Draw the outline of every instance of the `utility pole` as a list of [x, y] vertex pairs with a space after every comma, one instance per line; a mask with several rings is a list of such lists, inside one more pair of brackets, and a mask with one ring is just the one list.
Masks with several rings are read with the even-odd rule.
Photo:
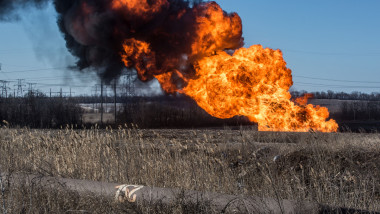
[[98, 84], [97, 84], [93, 87], [92, 91], [93, 95], [91, 96], [93, 96], [92, 101], [93, 106], [92, 108], [95, 113], [95, 111], [96, 107], [97, 109], [97, 105], [96, 103], [98, 102], [97, 97], [97, 88]]
[[103, 125], [103, 80], [101, 80], [101, 125]]
[[95, 103], [96, 107], [95, 105], [94, 110], [95, 108], [98, 109], [98, 105], [100, 101], [101, 102], [98, 98], [98, 89], [101, 88], [102, 84], [96, 84], [95, 87], [95, 101], [96, 105]]
[[107, 85], [106, 85], [103, 90], [103, 94], [106, 96], [104, 96], [104, 100], [103, 102], [105, 105], [104, 112], [107, 113], [108, 107], [108, 89]]
[[98, 84], [96, 84], [95, 87], [95, 98], [96, 106], [96, 110], [98, 107], [98, 100], [97, 96], [98, 88]]
[[116, 125], [117, 112], [117, 108], [116, 110], [117, 106], [116, 104], [117, 100], [116, 85], [117, 81], [118, 80], [114, 79], [114, 89], [113, 87], [114, 91], [114, 122]]

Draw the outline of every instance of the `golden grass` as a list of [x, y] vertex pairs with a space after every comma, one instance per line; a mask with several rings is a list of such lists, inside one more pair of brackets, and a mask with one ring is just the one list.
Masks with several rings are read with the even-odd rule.
[[[324, 204], [380, 211], [380, 134], [335, 133], [331, 134], [313, 133], [292, 133], [260, 132], [248, 130], [143, 130], [132, 126], [102, 130], [95, 128], [84, 130], [75, 130], [69, 127], [59, 130], [0, 129], [0, 167], [3, 172], [23, 172], [70, 178], [133, 184], [161, 187], [172, 187], [190, 190], [209, 191], [233, 194], [243, 194], [288, 199], [316, 201]], [[71, 205], [65, 205], [69, 210]]]

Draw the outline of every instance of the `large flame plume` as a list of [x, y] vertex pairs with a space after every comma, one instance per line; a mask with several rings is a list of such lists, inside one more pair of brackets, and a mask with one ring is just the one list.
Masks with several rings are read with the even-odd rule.
[[280, 50], [274, 50], [257, 45], [245, 49], [242, 34], [242, 23], [238, 14], [225, 12], [216, 2], [209, 2], [181, 0], [53, 0], [58, 14], [58, 24], [64, 36], [67, 46], [71, 53], [78, 58], [78, 69], [95, 68], [101, 78], [107, 81], [117, 78], [125, 67], [136, 70], [140, 80], [149, 81], [156, 78], [165, 92], [184, 94], [192, 98], [206, 111], [213, 116], [220, 118], [230, 118], [238, 115], [242, 115], [259, 124], [259, 131], [311, 131], [332, 132], [337, 131], [339, 125], [333, 120], [328, 120], [330, 114], [326, 108], [307, 104], [308, 95], [292, 102], [289, 90], [293, 83], [290, 69], [286, 65]]
[[[326, 121], [330, 114], [326, 108], [307, 104], [308, 95], [297, 99], [296, 102], [291, 101], [289, 90], [293, 83], [290, 69], [286, 67], [281, 51], [267, 48], [257, 45], [246, 48], [235, 49], [240, 43], [239, 39], [242, 31], [241, 20], [237, 14], [227, 15], [215, 2], [201, 4], [189, 11], [195, 14], [195, 29], [190, 51], [182, 55], [182, 60], [189, 60], [195, 73], [191, 77], [186, 76], [188, 69], [182, 69], [178, 65], [180, 58], [168, 58], [165, 65], [177, 65], [158, 69], [156, 65], [156, 54], [149, 42], [132, 39], [127, 39], [123, 45], [124, 50], [121, 54], [124, 62], [127, 67], [134, 65], [141, 79], [145, 80], [147, 75], [154, 74], [166, 92], [171, 93], [177, 92], [185, 94], [191, 97], [206, 111], [211, 115], [220, 118], [230, 118], [238, 115], [242, 115], [259, 124], [259, 131], [299, 131], [303, 132], [312, 130], [324, 132], [335, 132], [339, 125], [333, 120]], [[180, 19], [186, 11], [176, 17]], [[229, 53], [225, 50], [233, 50]]]

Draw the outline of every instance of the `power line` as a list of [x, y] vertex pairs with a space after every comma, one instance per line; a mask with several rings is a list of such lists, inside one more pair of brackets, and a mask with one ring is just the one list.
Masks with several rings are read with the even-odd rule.
[[35, 66], [33, 65], [20, 65], [10, 64], [6, 63], [5, 65], [3, 62], [3, 66], [10, 67], [25, 68], [29, 68]]
[[360, 81], [344, 80], [331, 79], [325, 78], [320, 78], [304, 76], [300, 76], [296, 75], [297, 76], [292, 76], [294, 77], [307, 79], [320, 80], [336, 82], [345, 82], [358, 83], [375, 84], [380, 84], [380, 82], [376, 81]]
[[[79, 74], [81, 75], [74, 75], [66, 76], [68, 75], [62, 76], [57, 76], [51, 77], [53, 76], [48, 77], [50, 76], [38, 77], [28, 78], [28, 80], [66, 80], [77, 79], [88, 80], [89, 77], [87, 76], [83, 76], [83, 74]], [[12, 79], [7, 79], [10, 80], [14, 80]]]
[[89, 85], [89, 86], [78, 85], [74, 85], [60, 84], [48, 84], [38, 83], [38, 84], [40, 88], [43, 87], [65, 87], [80, 88], [88, 88], [93, 87]]
[[67, 67], [61, 67], [45, 68], [36, 69], [20, 70], [13, 71], [1, 72], [4, 73], [19, 73], [26, 72], [37, 71], [52, 70], [68, 69], [70, 67], [65, 66]]
[[[4, 49], [0, 49], [0, 52], [8, 52], [11, 51], [9, 52], [19, 51], [32, 50], [36, 49], [31, 47], [29, 48], [18, 48]], [[55, 50], [59, 50], [58, 49], [44, 48], [38, 48], [45, 51]]]
[[379, 56], [380, 54], [380, 52], [366, 52], [368, 53], [360, 52], [355, 53], [341, 52], [322, 52], [308, 51], [298, 50], [286, 49], [282, 49], [283, 52], [287, 52], [300, 53], [304, 54], [319, 55], [333, 55], [340, 56], [338, 55], [345, 56]]
[[375, 86], [360, 86], [344, 85], [336, 85], [320, 84], [315, 83], [299, 82], [295, 82], [294, 86], [295, 85], [301, 84], [305, 85], [310, 86], [318, 86], [316, 87], [321, 86], [329, 87], [342, 88], [370, 88], [368, 89], [374, 88], [372, 89], [377, 88], [375, 89], [380, 88], [380, 85], [379, 87]]

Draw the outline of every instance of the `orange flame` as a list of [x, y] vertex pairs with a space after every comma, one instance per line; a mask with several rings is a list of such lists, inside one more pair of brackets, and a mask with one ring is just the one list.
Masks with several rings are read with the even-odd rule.
[[240, 17], [235, 13], [227, 16], [217, 3], [213, 2], [208, 3], [201, 6], [203, 7], [194, 9], [194, 13], [195, 13], [197, 17], [196, 21], [197, 25], [196, 36], [194, 37], [194, 41], [191, 47], [192, 49], [192, 55], [199, 56], [207, 56], [218, 50], [233, 49], [237, 48], [236, 44], [242, 45], [243, 44], [241, 36], [242, 32], [242, 28], [241, 21]]
[[153, 52], [151, 50], [148, 43], [134, 39], [128, 39], [123, 43], [124, 52], [122, 55], [122, 60], [127, 67], [132, 67], [132, 66], [136, 68], [139, 78], [144, 81], [148, 80], [147, 77], [147, 73], [155, 67], [155, 56]]
[[176, 70], [172, 72], [169, 72], [153, 76], [159, 81], [159, 82], [163, 90], [168, 93], [172, 94], [180, 91], [177, 88], [177, 84], [176, 86], [172, 81], [175, 75], [177, 78], [182, 80], [186, 82], [189, 80], [183, 76], [178, 70]]
[[205, 110], [211, 115], [220, 118], [230, 118], [237, 115], [242, 115], [247, 116], [250, 120], [258, 123], [260, 131], [297, 131], [304, 132], [312, 130], [324, 132], [332, 132], [336, 131], [338, 127], [337, 123], [333, 120], [325, 121], [330, 116], [327, 108], [311, 105], [301, 106], [296, 104], [290, 100], [291, 96], [288, 91], [292, 84], [291, 70], [286, 67], [286, 63], [283, 59], [281, 51], [277, 50], [272, 50], [268, 48], [264, 49], [259, 45], [255, 45], [249, 48], [242, 48], [236, 51], [232, 56], [224, 52], [218, 52], [215, 56], [206, 57], [197, 62], [196, 67], [196, 79], [189, 80], [188, 84], [181, 92], [191, 97]]
[[302, 105], [306, 105], [308, 101], [308, 99], [312, 98], [313, 96], [313, 94], [309, 94], [308, 93], [304, 94], [304, 96], [296, 98], [295, 101], [297, 104]]

